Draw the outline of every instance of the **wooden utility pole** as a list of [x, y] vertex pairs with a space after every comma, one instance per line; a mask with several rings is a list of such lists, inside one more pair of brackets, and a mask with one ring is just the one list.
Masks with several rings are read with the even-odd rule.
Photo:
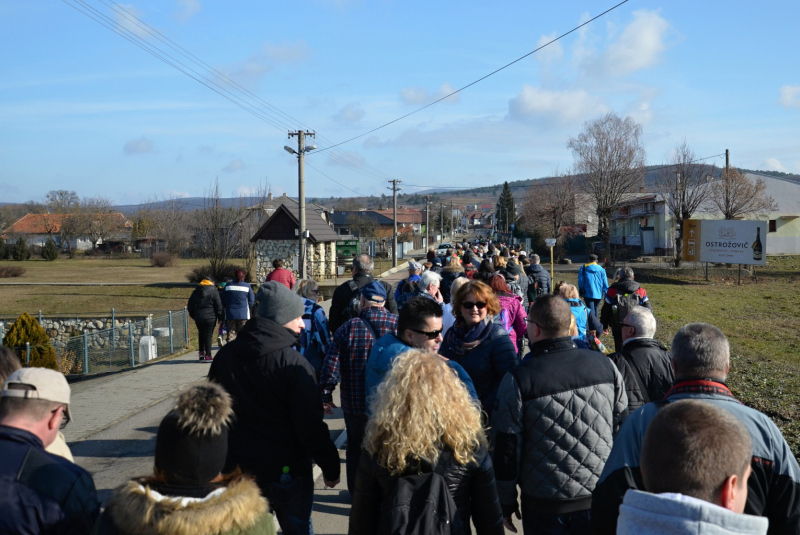
[[311, 132], [299, 130], [297, 131], [288, 133], [289, 138], [296, 136], [298, 137], [298, 149], [296, 153], [298, 157], [298, 193], [299, 215], [299, 248], [298, 255], [300, 275], [302, 279], [307, 279], [306, 242], [306, 225], [305, 202], [304, 165], [304, 155], [306, 151], [316, 149], [313, 145], [306, 149], [305, 142], [305, 136], [315, 137], [315, 132]]
[[387, 181], [393, 185], [389, 189], [393, 190], [393, 267], [397, 267], [398, 255], [397, 257], [398, 239], [397, 214], [397, 191], [403, 189], [396, 186], [402, 181], [397, 179]]
[[725, 151], [726, 165], [726, 170], [729, 171], [730, 167], [729, 149], [726, 149]]
[[426, 209], [425, 208], [426, 216], [426, 229], [425, 233], [426, 241], [426, 248], [428, 249], [430, 248], [429, 231], [429, 197], [425, 195]]
[[440, 224], [442, 240], [444, 241], [444, 220], [443, 215], [444, 203], [440, 201]]

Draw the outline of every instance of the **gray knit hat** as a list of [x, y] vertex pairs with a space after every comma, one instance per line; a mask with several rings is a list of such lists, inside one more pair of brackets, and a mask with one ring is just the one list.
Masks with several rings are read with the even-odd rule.
[[271, 281], [262, 284], [256, 297], [258, 304], [258, 315], [263, 318], [271, 320], [281, 325], [283, 325], [303, 315], [305, 311], [304, 303], [302, 298], [290, 290], [282, 283], [275, 281]]

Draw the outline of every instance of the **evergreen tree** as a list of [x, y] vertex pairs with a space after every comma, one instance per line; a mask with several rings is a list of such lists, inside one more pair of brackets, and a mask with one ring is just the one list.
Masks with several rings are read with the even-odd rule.
[[42, 258], [49, 261], [53, 261], [57, 259], [59, 255], [59, 253], [55, 243], [51, 236], [49, 237], [44, 246], [41, 253]]
[[21, 358], [23, 364], [27, 361], [25, 352], [26, 342], [30, 344], [30, 367], [42, 367], [57, 370], [57, 362], [55, 350], [47, 334], [37, 321], [27, 313], [23, 313], [11, 326], [3, 339], [3, 345], [13, 349]]
[[30, 253], [26, 241], [20, 236], [17, 241], [13, 252], [13, 256], [14, 260], [21, 261], [29, 259]]
[[504, 182], [503, 190], [499, 197], [496, 205], [497, 219], [497, 230], [502, 233], [507, 232], [511, 232], [511, 224], [516, 222], [516, 207], [511, 189], [508, 182]]
[[3, 238], [0, 238], [0, 260], [6, 260], [9, 258], [10, 254], [9, 248], [6, 242]]

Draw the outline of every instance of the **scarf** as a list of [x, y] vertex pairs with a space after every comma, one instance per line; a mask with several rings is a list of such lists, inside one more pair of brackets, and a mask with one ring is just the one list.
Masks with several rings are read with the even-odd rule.
[[468, 329], [465, 322], [462, 317], [458, 317], [453, 327], [447, 331], [446, 340], [447, 347], [451, 349], [454, 354], [461, 356], [477, 347], [488, 337], [492, 330], [492, 324], [493, 316], [487, 316], [484, 320]]

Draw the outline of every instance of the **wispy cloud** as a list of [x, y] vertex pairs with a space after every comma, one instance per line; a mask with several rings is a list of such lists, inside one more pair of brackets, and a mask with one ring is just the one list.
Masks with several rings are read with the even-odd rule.
[[176, 0], [176, 8], [172, 16], [180, 23], [185, 23], [201, 11], [202, 7], [200, 0]]
[[800, 109], [800, 85], [795, 86], [785, 85], [780, 88], [779, 104], [788, 109], [794, 108], [795, 109]]
[[771, 171], [788, 172], [788, 171], [781, 163], [778, 159], [774, 158], [768, 158], [763, 162], [766, 169]]
[[302, 62], [311, 57], [312, 53], [305, 41], [301, 40], [294, 43], [285, 42], [280, 44], [268, 43], [263, 44], [259, 49], [243, 61], [222, 68], [223, 72], [241, 84], [253, 87], [269, 72], [278, 64], [293, 64]]
[[247, 168], [246, 164], [240, 159], [236, 159], [231, 162], [226, 166], [222, 170], [222, 171], [230, 173], [245, 169]]
[[215, 146], [213, 145], [201, 145], [197, 147], [198, 152], [203, 153], [211, 153], [215, 151]]
[[518, 95], [509, 101], [509, 119], [528, 120], [533, 118], [561, 125], [566, 125], [581, 122], [589, 116], [607, 112], [609, 108], [601, 98], [590, 94], [582, 89], [557, 91], [534, 87], [526, 84]]
[[124, 153], [128, 155], [144, 154], [153, 152], [153, 142], [144, 136], [143, 136], [138, 139], [127, 141], [123, 147]]
[[[447, 81], [441, 85], [439, 89], [431, 92], [427, 88], [415, 87], [403, 88], [400, 93], [400, 101], [407, 105], [424, 105], [439, 99], [451, 93], [455, 90]], [[445, 100], [445, 102], [453, 104], [459, 102], [459, 95], [457, 94]]]
[[365, 111], [356, 104], [350, 103], [343, 107], [339, 111], [333, 118], [336, 122], [343, 123], [356, 123], [362, 119], [365, 115]]
[[[534, 54], [534, 58], [538, 61], [544, 64], [548, 64], [557, 61], [563, 60], [564, 54], [564, 50], [562, 44], [558, 41], [555, 42], [540, 50]], [[556, 31], [548, 35], [542, 35], [537, 42], [535, 48], [539, 48], [548, 43], [557, 37]]]
[[670, 25], [657, 11], [640, 10], [633, 12], [634, 20], [625, 27], [617, 38], [612, 41], [603, 55], [602, 68], [612, 75], [622, 76], [640, 70], [650, 68], [657, 64], [667, 47], [666, 38]]
[[145, 26], [136, 20], [137, 19], [141, 20], [144, 16], [144, 12], [140, 10], [132, 4], [117, 4], [120, 10], [114, 10], [114, 17], [117, 23], [125, 29], [140, 37], [144, 37], [150, 35]]

